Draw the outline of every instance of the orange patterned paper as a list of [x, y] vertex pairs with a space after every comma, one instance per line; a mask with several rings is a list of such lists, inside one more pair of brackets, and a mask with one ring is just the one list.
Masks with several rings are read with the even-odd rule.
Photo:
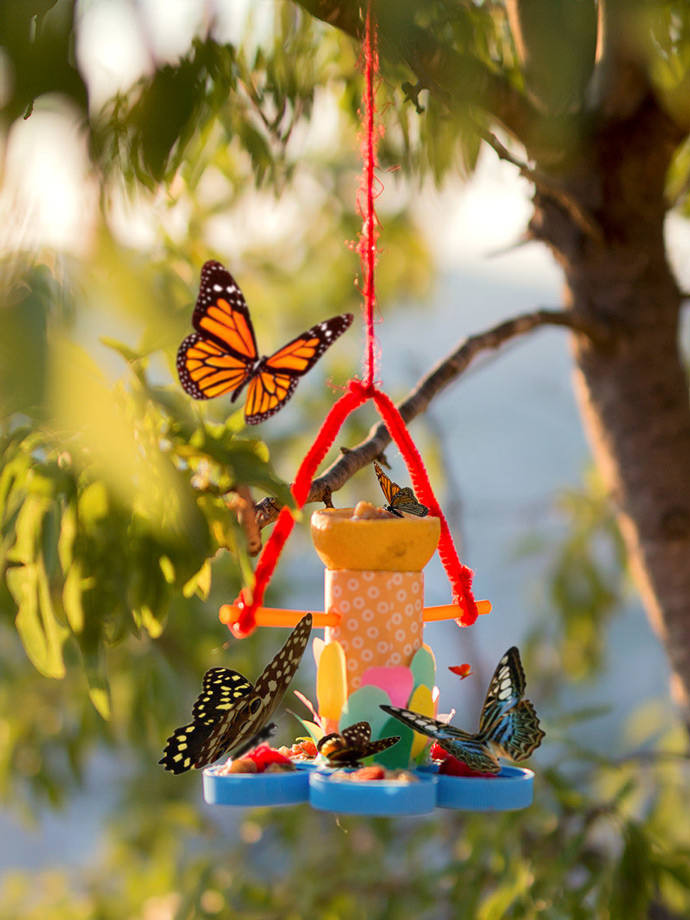
[[339, 626], [326, 628], [325, 643], [335, 640], [341, 643], [347, 660], [348, 695], [360, 687], [362, 674], [370, 667], [408, 666], [415, 652], [421, 647], [423, 640], [423, 573], [417, 572], [330, 570], [325, 571], [325, 611], [339, 613], [342, 618]]

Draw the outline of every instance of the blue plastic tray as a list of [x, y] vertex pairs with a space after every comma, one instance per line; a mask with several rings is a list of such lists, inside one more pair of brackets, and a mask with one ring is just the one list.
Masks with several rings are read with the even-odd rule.
[[348, 814], [388, 816], [419, 815], [431, 813], [436, 805], [436, 788], [438, 779], [435, 775], [416, 773], [418, 781], [409, 783], [382, 780], [365, 782], [352, 782], [334, 779], [332, 772], [314, 771], [309, 774], [309, 803], [316, 809]]
[[495, 811], [516, 810], [528, 807], [533, 802], [533, 789], [534, 773], [529, 769], [504, 766], [496, 776], [488, 778], [480, 777], [461, 777], [438, 774], [437, 799], [436, 803], [438, 807], [469, 811]]
[[210, 805], [227, 805], [249, 807], [285, 805], [303, 803], [309, 800], [309, 769], [299, 769], [293, 772], [252, 774], [217, 774], [218, 767], [210, 767], [203, 770], [203, 788], [204, 800]]

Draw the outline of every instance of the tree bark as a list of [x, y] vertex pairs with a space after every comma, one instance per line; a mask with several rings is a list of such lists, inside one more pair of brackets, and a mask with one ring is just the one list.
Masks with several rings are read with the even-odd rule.
[[632, 570], [652, 625], [664, 645], [671, 665], [673, 694], [690, 728], [690, 406], [688, 382], [679, 347], [680, 293], [667, 261], [663, 233], [665, 213], [664, 184], [671, 157], [680, 138], [677, 129], [649, 96], [627, 120], [608, 123], [591, 137], [564, 183], [593, 212], [604, 233], [603, 245], [585, 236], [560, 206], [536, 192], [532, 232], [550, 246], [566, 274], [565, 303], [577, 314], [623, 324], [626, 331], [613, 350], [581, 337], [573, 338], [576, 395], [595, 459], [616, 504]]

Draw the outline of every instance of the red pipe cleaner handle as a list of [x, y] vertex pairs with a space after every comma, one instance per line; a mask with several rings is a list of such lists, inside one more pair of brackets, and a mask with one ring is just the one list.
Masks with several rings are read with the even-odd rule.
[[[298, 508], [302, 508], [307, 498], [315, 472], [333, 443], [346, 418], [368, 399], [368, 390], [358, 381], [351, 381], [348, 390], [331, 408], [322, 425], [312, 446], [301, 463], [291, 490]], [[264, 546], [257, 564], [251, 602], [245, 599], [245, 588], [241, 592], [234, 604], [241, 608], [240, 617], [229, 627], [238, 639], [249, 635], [256, 626], [256, 610], [261, 606], [265, 590], [272, 576], [283, 548], [293, 528], [295, 520], [290, 508], [283, 507], [270, 537]]]
[[432, 515], [440, 518], [441, 534], [439, 542], [439, 555], [450, 582], [454, 604], [458, 603], [462, 610], [459, 622], [464, 626], [472, 625], [478, 617], [476, 602], [471, 588], [473, 573], [471, 569], [460, 562], [447, 522], [433, 492], [424, 463], [397, 408], [386, 394], [376, 388], [373, 395], [377, 408], [391, 435], [400, 449], [409, 471], [415, 493], [429, 508]]

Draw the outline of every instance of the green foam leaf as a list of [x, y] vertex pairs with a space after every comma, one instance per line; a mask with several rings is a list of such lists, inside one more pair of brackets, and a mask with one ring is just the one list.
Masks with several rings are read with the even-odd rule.
[[410, 666], [414, 679], [414, 686], [424, 685], [432, 689], [435, 683], [436, 666], [433, 654], [422, 646], [415, 654], [412, 659]]
[[381, 689], [372, 685], [362, 687], [351, 694], [344, 704], [339, 722], [340, 730], [359, 721], [366, 721], [370, 723], [372, 731], [371, 735], [372, 739], [381, 737], [380, 730], [389, 718], [387, 714], [379, 708], [381, 704], [390, 705], [390, 700], [387, 694]]

